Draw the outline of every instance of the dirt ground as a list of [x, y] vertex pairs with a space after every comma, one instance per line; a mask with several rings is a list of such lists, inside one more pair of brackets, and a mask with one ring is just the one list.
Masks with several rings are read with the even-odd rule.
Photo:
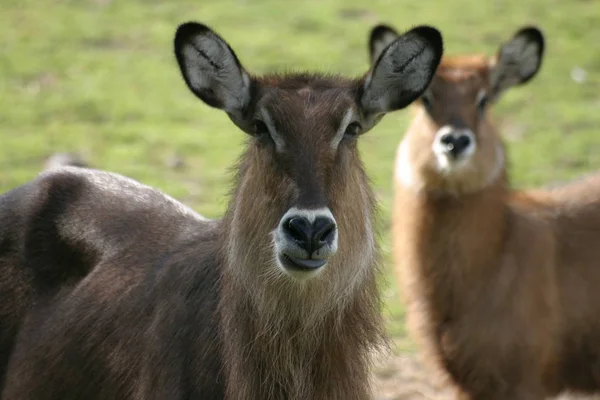
[[433, 380], [424, 369], [417, 356], [410, 354], [400, 354], [398, 355], [391, 355], [381, 359], [377, 362], [374, 375], [374, 379], [376, 391], [375, 400], [425, 400], [438, 399], [442, 400], [451, 399], [450, 393], [444, 390], [437, 384]]
[[[434, 383], [432, 378], [429, 377], [418, 357], [411, 354], [401, 354], [399, 355], [393, 355], [379, 361], [375, 369], [375, 383], [376, 391], [375, 400], [452, 400], [450, 392], [441, 388], [439, 384]], [[586, 397], [570, 395], [563, 395], [554, 400], [600, 400], [600, 396], [590, 396]]]

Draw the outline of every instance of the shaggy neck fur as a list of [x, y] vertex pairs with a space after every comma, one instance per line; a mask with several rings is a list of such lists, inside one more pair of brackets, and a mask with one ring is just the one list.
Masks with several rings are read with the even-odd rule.
[[399, 274], [404, 282], [406, 298], [410, 308], [415, 309], [413, 313], [409, 312], [409, 323], [412, 329], [417, 329], [416, 335], [437, 335], [441, 327], [476, 301], [481, 292], [477, 286], [493, 275], [509, 226], [507, 207], [508, 181], [504, 168], [492, 183], [477, 191], [466, 193], [445, 193], [438, 190], [432, 191], [422, 184], [419, 190], [409, 187], [402, 181], [397, 179], [393, 219], [395, 259]]
[[[359, 195], [367, 206], [365, 211], [335, 203], [331, 206], [338, 222], [340, 245], [338, 252], [320, 275], [305, 282], [296, 281], [279, 270], [273, 260], [270, 234], [285, 211], [272, 202], [274, 194], [282, 188], [272, 187], [268, 174], [260, 173], [260, 160], [247, 153], [242, 159], [236, 192], [223, 221], [226, 247], [223, 251], [224, 266], [221, 284], [220, 316], [222, 321], [227, 399], [295, 399], [300, 400], [341, 399], [370, 399], [370, 367], [373, 354], [384, 342], [384, 326], [380, 311], [380, 298], [376, 280], [378, 273], [378, 252], [372, 232], [374, 208], [371, 191], [361, 189]], [[364, 180], [345, 187], [367, 187], [362, 170], [352, 178]], [[340, 196], [343, 200], [357, 197], [355, 192], [354, 197]], [[365, 225], [357, 223], [362, 218]]]

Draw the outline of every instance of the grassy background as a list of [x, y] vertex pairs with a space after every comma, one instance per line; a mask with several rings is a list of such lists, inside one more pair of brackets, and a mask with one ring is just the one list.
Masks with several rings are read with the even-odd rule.
[[[537, 24], [547, 36], [547, 54], [540, 74], [528, 86], [508, 92], [494, 111], [508, 142], [513, 179], [516, 186], [529, 186], [564, 180], [600, 168], [600, 12], [597, 0], [447, 0], [414, 1], [305, 0], [301, 2], [266, 0], [43, 0], [0, 0], [0, 181], [0, 191], [7, 190], [36, 176], [45, 157], [55, 151], [79, 151], [96, 167], [119, 172], [166, 191], [207, 216], [216, 217], [224, 210], [230, 175], [227, 168], [240, 152], [244, 137], [222, 112], [206, 107], [189, 92], [179, 74], [172, 52], [172, 38], [177, 24], [191, 19], [209, 24], [230, 43], [247, 69], [254, 73], [285, 69], [313, 69], [357, 75], [367, 70], [366, 36], [374, 23], [388, 22], [401, 30], [423, 22], [438, 27], [444, 35], [447, 54], [482, 52], [491, 54], [523, 24]], [[361, 150], [381, 200], [383, 245], [389, 263], [388, 223], [394, 150], [408, 123], [410, 113], [403, 111], [388, 115], [380, 125], [362, 139]], [[402, 309], [392, 279], [386, 293], [390, 330], [398, 339], [399, 349], [411, 349], [411, 342], [405, 338]], [[572, 77], [573, 69], [585, 70], [585, 82], [577, 83]], [[182, 168], [171, 168], [175, 158], [185, 161]]]

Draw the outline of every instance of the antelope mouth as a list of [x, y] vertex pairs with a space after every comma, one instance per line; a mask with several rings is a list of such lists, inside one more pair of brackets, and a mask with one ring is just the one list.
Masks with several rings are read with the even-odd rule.
[[327, 262], [327, 260], [319, 259], [303, 259], [290, 256], [286, 254], [283, 254], [280, 259], [285, 268], [292, 270], [299, 271], [311, 272], [315, 271], [324, 266]]

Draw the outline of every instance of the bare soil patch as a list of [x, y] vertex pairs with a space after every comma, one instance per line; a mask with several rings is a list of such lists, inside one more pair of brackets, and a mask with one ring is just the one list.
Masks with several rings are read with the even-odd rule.
[[[450, 390], [444, 390], [436, 379], [428, 373], [419, 359], [419, 357], [412, 354], [396, 354], [381, 360], [377, 363], [374, 374], [374, 379], [376, 391], [375, 400], [451, 400], [452, 396]], [[554, 400], [600, 400], [600, 396], [588, 396], [562, 395]]]

